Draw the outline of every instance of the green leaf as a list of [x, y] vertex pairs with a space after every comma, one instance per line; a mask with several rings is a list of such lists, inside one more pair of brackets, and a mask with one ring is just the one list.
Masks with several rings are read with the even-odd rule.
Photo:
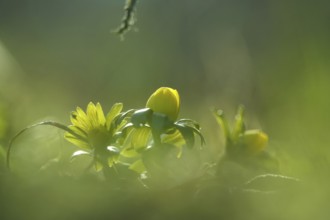
[[131, 117], [131, 122], [132, 122], [134, 126], [139, 127], [144, 125], [150, 122], [153, 112], [150, 108], [144, 108], [142, 109], [136, 110]]
[[199, 136], [201, 141], [201, 142], [202, 147], [205, 143], [205, 140], [199, 129], [195, 128], [196, 127], [187, 126], [185, 127], [190, 127], [193, 131], [193, 132]]
[[232, 137], [235, 142], [238, 140], [239, 136], [243, 134], [245, 130], [244, 117], [244, 111], [245, 109], [243, 105], [239, 106], [238, 111], [235, 117], [235, 125], [232, 133]]
[[231, 145], [232, 141], [232, 139], [228, 123], [222, 110], [218, 109], [215, 109], [212, 111], [214, 116], [215, 116], [216, 120], [222, 129], [223, 131], [224, 136], [226, 139], [226, 145]]
[[192, 148], [193, 147], [195, 142], [194, 137], [194, 132], [192, 128], [191, 127], [187, 127], [183, 125], [179, 124], [175, 124], [175, 127], [179, 130], [186, 142], [186, 144], [187, 146]]
[[182, 122], [180, 123], [176, 122], [175, 124], [178, 129], [177, 125], [178, 126], [183, 127], [190, 129], [191, 131], [199, 136], [201, 140], [201, 145], [203, 146], [205, 144], [205, 140], [199, 129], [199, 125], [197, 126], [194, 124], [192, 124], [188, 121], [186, 121], [186, 124], [182, 123]]
[[123, 112], [117, 115], [114, 120], [116, 124], [119, 124], [126, 118], [132, 117], [130, 116], [137, 110], [133, 109], [131, 109], [125, 112]]
[[199, 130], [200, 128], [200, 127], [199, 123], [191, 119], [181, 119], [175, 122], [177, 124], [189, 125], [194, 127]]
[[166, 132], [166, 130], [170, 128], [173, 124], [166, 115], [159, 113], [153, 113], [152, 118], [150, 125], [152, 129], [156, 134], [160, 135]]

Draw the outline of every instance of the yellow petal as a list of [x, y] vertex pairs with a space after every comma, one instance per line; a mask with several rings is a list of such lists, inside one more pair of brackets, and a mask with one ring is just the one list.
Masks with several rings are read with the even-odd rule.
[[122, 111], [123, 105], [122, 103], [118, 103], [114, 104], [109, 112], [106, 117], [106, 125], [108, 129], [109, 129], [112, 122], [115, 117]]
[[106, 121], [102, 107], [99, 102], [98, 104], [97, 102], [96, 108], [96, 112], [98, 120], [101, 125], [103, 125], [107, 122]]
[[90, 102], [87, 107], [87, 111], [86, 109], [88, 119], [93, 129], [94, 128], [98, 128], [100, 125], [99, 119], [98, 118], [97, 111], [96, 107], [94, 103]]
[[175, 121], [178, 117], [180, 105], [180, 99], [177, 90], [167, 87], [161, 87], [152, 94], [149, 98], [147, 102], [146, 107], [150, 108], [151, 109], [155, 112], [161, 113], [167, 115], [170, 120]]
[[258, 153], [265, 149], [266, 146], [268, 142], [268, 138], [267, 134], [259, 130], [248, 130], [242, 135], [242, 139], [243, 143], [246, 148], [248, 152], [253, 154]]
[[91, 125], [85, 112], [79, 107], [77, 107], [76, 110], [76, 112], [73, 112], [71, 115], [71, 120], [72, 124], [83, 129], [83, 130], [88, 131], [91, 127]]
[[129, 134], [132, 135], [131, 140], [131, 145], [133, 145], [136, 151], [138, 151], [142, 149], [145, 149], [148, 145], [150, 141], [151, 137], [151, 129], [148, 127], [142, 127], [132, 130], [134, 131]]
[[76, 126], [71, 125], [67, 127], [74, 132], [76, 134], [84, 138], [87, 138], [87, 132], [82, 129], [81, 128]]
[[66, 140], [70, 142], [76, 146], [82, 149], [89, 150], [91, 149], [88, 143], [67, 132], [66, 132], [64, 136]]

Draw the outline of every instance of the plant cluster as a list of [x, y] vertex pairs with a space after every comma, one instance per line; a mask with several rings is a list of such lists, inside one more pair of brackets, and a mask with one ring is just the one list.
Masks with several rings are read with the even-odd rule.
[[[85, 111], [79, 107], [70, 114], [71, 125], [64, 125], [58, 122], [48, 121], [42, 122], [23, 129], [11, 140], [7, 153], [7, 166], [10, 167], [10, 155], [13, 141], [26, 130], [39, 125], [49, 125], [65, 130], [64, 138], [78, 148], [71, 156], [72, 161], [80, 157], [90, 157], [91, 164], [86, 164], [87, 170], [93, 170], [97, 173], [102, 173], [104, 178], [111, 182], [134, 182], [138, 181], [143, 186], [147, 188], [153, 187], [156, 179], [161, 177], [162, 181], [170, 178], [173, 169], [165, 165], [168, 155], [175, 155], [175, 160], [180, 160], [183, 156], [185, 148], [190, 149], [194, 147], [196, 138], [200, 139], [200, 146], [206, 145], [199, 123], [191, 119], [179, 118], [180, 104], [180, 98], [177, 90], [167, 87], [161, 87], [150, 96], [146, 103], [145, 108], [139, 109], [132, 109], [123, 111], [123, 103], [115, 103], [106, 115], [100, 103], [89, 102]], [[250, 184], [260, 180], [258, 175], [262, 174], [262, 179], [281, 179], [288, 181], [287, 177], [278, 175], [278, 164], [276, 158], [272, 157], [265, 149], [268, 142], [268, 135], [259, 129], [246, 129], [244, 118], [244, 107], [240, 106], [232, 129], [230, 129], [229, 123], [221, 110], [213, 110], [214, 117], [221, 127], [225, 138], [225, 155], [206, 169], [199, 179], [209, 179], [208, 174], [214, 179], [226, 178], [222, 170], [227, 169], [228, 161], [248, 169], [261, 171], [248, 183]]]

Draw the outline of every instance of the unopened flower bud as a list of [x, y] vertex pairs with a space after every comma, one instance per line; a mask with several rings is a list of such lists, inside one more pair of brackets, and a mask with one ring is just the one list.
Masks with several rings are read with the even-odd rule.
[[173, 121], [177, 120], [179, 112], [180, 102], [179, 94], [178, 94], [177, 90], [167, 87], [162, 87], [158, 89], [149, 97], [146, 106], [147, 107], [151, 109], [155, 112], [160, 113], [165, 115], [172, 121]]
[[265, 149], [266, 146], [268, 142], [268, 138], [267, 134], [259, 130], [248, 130], [244, 132], [244, 133], [241, 137], [242, 142], [243, 144], [246, 148], [249, 153], [255, 154], [260, 152]]

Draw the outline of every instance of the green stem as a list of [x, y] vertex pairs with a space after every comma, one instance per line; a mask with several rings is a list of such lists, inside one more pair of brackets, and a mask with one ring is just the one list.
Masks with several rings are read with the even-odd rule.
[[57, 122], [51, 121], [44, 121], [27, 127], [18, 132], [9, 142], [9, 143], [6, 156], [6, 165], [8, 170], [10, 170], [10, 158], [12, 146], [14, 141], [22, 134], [26, 131], [32, 128], [42, 125], [47, 125], [56, 127], [61, 129], [81, 139], [85, 139], [85, 138], [79, 135], [74, 132], [68, 127], [67, 126]]
[[159, 146], [161, 145], [161, 139], [159, 133], [155, 131], [155, 130], [151, 128], [153, 140], [154, 140], [154, 145]]

